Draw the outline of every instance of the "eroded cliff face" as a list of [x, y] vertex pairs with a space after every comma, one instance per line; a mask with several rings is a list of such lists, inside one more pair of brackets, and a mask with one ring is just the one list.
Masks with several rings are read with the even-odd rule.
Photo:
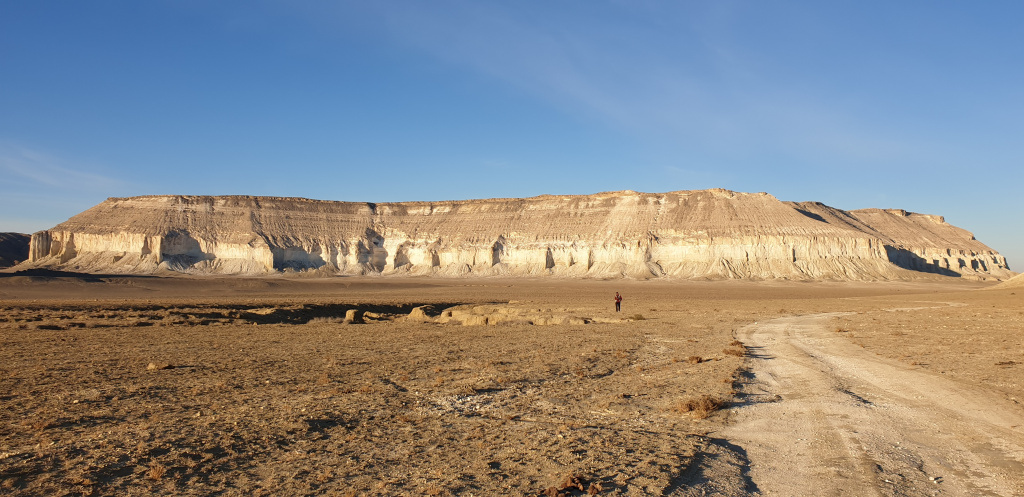
[[1012, 276], [1004, 258], [961, 229], [946, 224], [941, 217], [874, 209], [846, 212], [817, 203], [782, 202], [770, 195], [707, 190], [650, 194], [627, 191], [580, 196], [543, 196], [530, 198], [372, 204], [269, 197], [156, 196], [112, 198], [47, 231], [33, 234], [29, 265], [57, 266], [71, 270], [120, 273], [150, 273], [161, 270], [195, 273], [253, 274], [293, 270], [315, 270], [328, 274], [408, 274], [450, 276], [477, 275], [599, 277], [751, 278], [756, 279], [888, 279], [912, 277], [910, 270], [976, 278], [1007, 278]]

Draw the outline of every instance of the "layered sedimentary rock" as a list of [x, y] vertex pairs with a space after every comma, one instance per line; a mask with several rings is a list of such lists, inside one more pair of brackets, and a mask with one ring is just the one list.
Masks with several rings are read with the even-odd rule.
[[42, 265], [89, 271], [145, 273], [166, 270], [196, 273], [252, 274], [292, 270], [310, 270], [342, 274], [502, 275], [513, 276], [732, 278], [851, 279], [887, 279], [911, 277], [909, 270], [976, 278], [1011, 278], [1005, 259], [964, 230], [945, 223], [941, 217], [890, 210], [870, 209], [846, 212], [813, 202], [783, 202], [768, 194], [709, 190], [651, 194], [628, 191], [589, 195], [431, 202], [363, 203], [249, 196], [155, 196], [112, 198], [47, 231], [33, 234], [29, 265]]

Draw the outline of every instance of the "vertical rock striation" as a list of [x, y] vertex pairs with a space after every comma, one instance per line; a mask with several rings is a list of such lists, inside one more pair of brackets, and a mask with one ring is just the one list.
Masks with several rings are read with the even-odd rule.
[[846, 212], [813, 202], [783, 202], [770, 195], [708, 190], [651, 194], [628, 191], [589, 195], [432, 202], [368, 203], [320, 201], [297, 198], [230, 196], [152, 196], [109, 199], [49, 230], [32, 235], [29, 265], [59, 266], [66, 269], [147, 274], [161, 269], [193, 273], [254, 274], [287, 270], [313, 270], [343, 274], [406, 274], [451, 276], [478, 275], [596, 277], [752, 278], [829, 279], [849, 280], [909, 278], [916, 271], [975, 278], [1007, 278], [1013, 275], [1004, 258], [963, 230], [945, 223], [941, 217], [890, 210], [870, 209]]

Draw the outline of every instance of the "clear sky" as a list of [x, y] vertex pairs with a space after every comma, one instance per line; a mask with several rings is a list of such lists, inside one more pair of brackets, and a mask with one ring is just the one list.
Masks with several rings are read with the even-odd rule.
[[712, 188], [770, 193], [783, 200], [813, 200], [844, 209], [879, 207], [942, 215], [1008, 257], [1012, 269], [1024, 269], [1024, 38], [1022, 2], [898, 1], [463, 1], [81, 1], [12, 0], [0, 2], [0, 231], [32, 232], [50, 227], [110, 197], [155, 194], [245, 194], [372, 202], [579, 194], [628, 189], [649, 192]]

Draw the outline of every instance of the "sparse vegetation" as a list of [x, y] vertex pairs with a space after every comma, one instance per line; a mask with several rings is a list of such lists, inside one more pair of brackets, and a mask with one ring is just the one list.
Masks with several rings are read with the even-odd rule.
[[[512, 320], [501, 328], [398, 321], [415, 307], [439, 301], [431, 316], [456, 303], [469, 308], [517, 300], [535, 316], [603, 316], [591, 303], [608, 300], [601, 282], [502, 285], [481, 279], [467, 292], [465, 279], [454, 282], [342, 278], [311, 283], [313, 290], [290, 289], [250, 295], [216, 286], [238, 284], [232, 279], [188, 283], [187, 295], [163, 299], [159, 285], [181, 284], [184, 279], [135, 281], [156, 288], [135, 300], [123, 298], [116, 286], [89, 286], [89, 298], [61, 302], [49, 283], [44, 294], [0, 302], [0, 327], [5, 341], [0, 351], [0, 444], [9, 455], [0, 460], [0, 476], [0, 493], [17, 497], [42, 494], [117, 495], [148, 487], [169, 494], [215, 494], [233, 491], [288, 495], [422, 495], [426, 489], [444, 494], [530, 495], [553, 486], [564, 495], [645, 493], [631, 482], [643, 480], [650, 490], [669, 487], [672, 477], [657, 468], [685, 466], [703, 441], [693, 437], [691, 419], [710, 418], [730, 397], [738, 362], [730, 357], [746, 351], [735, 331], [748, 323], [772, 317], [781, 303], [764, 301], [762, 290], [729, 301], [701, 299], [710, 286], [630, 290], [659, 312], [641, 326], [614, 319], [584, 327], [567, 322], [540, 327]], [[813, 300], [786, 299], [784, 304], [793, 314], [866, 308], [876, 304], [861, 300], [823, 299], [814, 288]], [[1020, 359], [1006, 353], [1017, 345], [1008, 343], [982, 365], [1005, 375], [1020, 373]], [[629, 473], [575, 474], [582, 484], [559, 489], [575, 461], [585, 461], [586, 468], [628, 468]], [[334, 326], [353, 307], [369, 313], [366, 325]], [[930, 340], [931, 351], [917, 351], [910, 358], [935, 365], [934, 354], [948, 345]], [[991, 313], [988, 307], [964, 322], [973, 323]], [[644, 424], [644, 430], [621, 429], [634, 420]], [[863, 328], [885, 328], [890, 323], [873, 322]], [[523, 468], [545, 468], [541, 477]], [[163, 326], [130, 326], [139, 321]], [[518, 462], [505, 462], [514, 450]], [[273, 285], [291, 284], [281, 277]]]
[[342, 317], [333, 316], [331, 317], [316, 317], [309, 320], [307, 324], [313, 325], [334, 324], [344, 324], [346, 320]]
[[700, 396], [684, 399], [678, 402], [675, 406], [675, 410], [680, 413], [689, 414], [697, 419], [706, 419], [715, 411], [722, 407], [725, 403], [720, 399], [710, 395], [700, 395]]
[[147, 478], [151, 480], [158, 481], [162, 479], [166, 472], [167, 468], [161, 464], [154, 462], [152, 462], [149, 466], [147, 474]]

